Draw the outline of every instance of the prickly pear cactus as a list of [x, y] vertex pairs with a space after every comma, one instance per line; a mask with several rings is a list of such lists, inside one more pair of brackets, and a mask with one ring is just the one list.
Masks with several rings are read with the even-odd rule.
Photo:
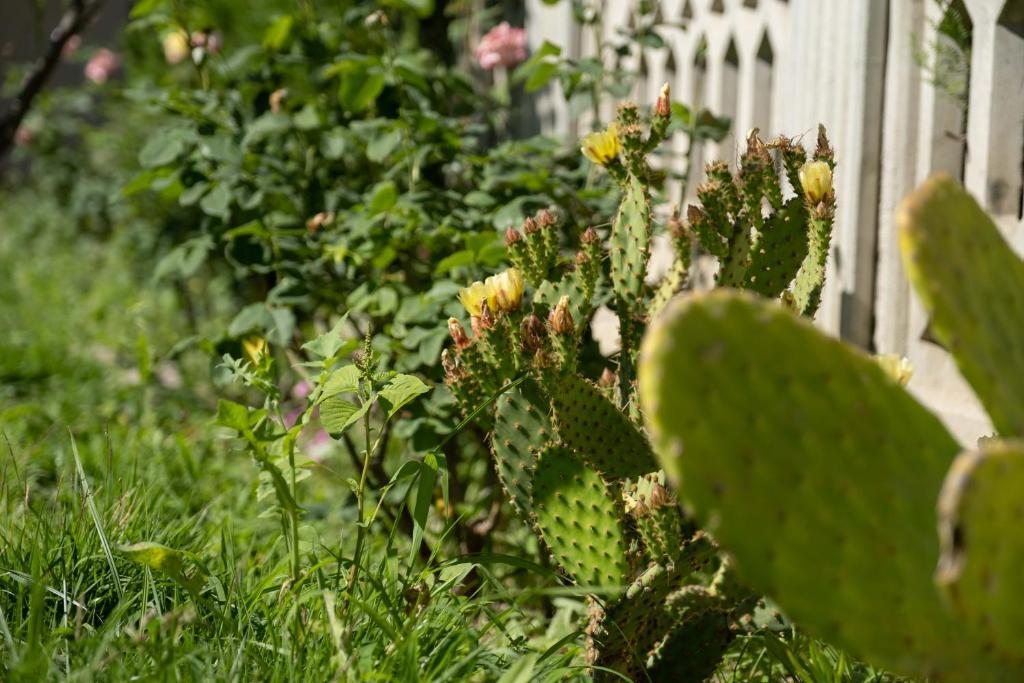
[[[564, 225], [567, 217], [555, 207], [525, 219], [521, 230], [509, 229], [505, 236], [512, 269], [462, 290], [460, 298], [470, 316], [471, 335], [456, 318], [448, 321], [454, 346], [443, 355], [448, 384], [466, 413], [491, 400], [507, 382], [527, 378], [497, 399], [479, 423], [490, 432], [496, 472], [515, 512], [535, 530], [556, 563], [577, 584], [595, 589], [588, 644], [595, 673], [608, 670], [640, 679], [698, 681], [710, 674], [739, 629], [740, 617], [752, 608], [750, 592], [722, 584], [727, 565], [712, 536], [699, 530], [667, 488], [643, 427], [636, 394], [635, 366], [641, 333], [675, 293], [688, 286], [692, 252], [702, 250], [720, 258], [720, 282], [780, 296], [802, 282], [821, 285], [824, 269], [800, 279], [815, 239], [827, 239], [835, 199], [830, 186], [799, 184], [807, 152], [784, 137], [766, 144], [754, 132], [735, 176], [724, 163], [708, 166], [709, 179], [698, 192], [703, 207], [691, 207], [686, 221], [674, 210], [667, 227], [677, 254], [665, 280], [653, 288], [646, 282], [652, 237], [660, 230], [651, 201], [652, 172], [646, 157], [667, 135], [670, 111], [666, 89], [646, 126], [635, 105], [623, 104], [614, 125], [583, 140], [583, 153], [615, 179], [622, 193], [620, 208], [603, 236], [593, 227], [580, 230]], [[619, 320], [620, 352], [596, 382], [583, 368], [608, 366], [607, 359], [589, 357], [584, 338], [598, 301], [611, 305]], [[785, 199], [772, 151], [780, 156], [798, 193]], [[822, 131], [818, 160], [831, 174], [831, 153]], [[817, 218], [828, 228], [816, 238], [810, 234]], [[579, 235], [575, 253], [568, 251], [572, 235]], [[816, 306], [805, 301], [809, 316]]]
[[978, 631], [986, 643], [1008, 660], [1020, 660], [1024, 641], [1024, 613], [1021, 609], [1021, 597], [1024, 593], [1024, 540], [1020, 535], [1022, 507], [1021, 494], [1024, 489], [1024, 442], [994, 440], [973, 451], [960, 455], [951, 468], [942, 489], [939, 501], [939, 526], [941, 553], [936, 578], [955, 611], [971, 629]]
[[[954, 461], [961, 448], [939, 422], [901, 387], [901, 373], [887, 372], [882, 363], [823, 335], [786, 306], [725, 290], [674, 300], [645, 336], [639, 367], [640, 398], [657, 455], [684, 504], [734, 558], [738, 575], [746, 584], [776, 600], [798, 626], [870, 662], [902, 674], [942, 681], [1004, 681], [1024, 679], [1024, 621], [1017, 608], [1023, 595], [1018, 495], [1024, 484], [1024, 446], [1014, 441], [991, 441]], [[1015, 422], [1020, 406], [1015, 337], [1021, 333], [1017, 294], [1008, 295], [996, 286], [1017, 276], [1019, 264], [988, 220], [958, 186], [944, 179], [931, 181], [907, 200], [901, 213], [905, 257], [915, 283], [933, 314], [936, 332], [947, 336], [962, 368], [1008, 436], [1021, 436]], [[991, 358], [976, 355], [994, 348], [993, 338], [1006, 341], [999, 353], [1012, 377], [1000, 377]]]
[[1024, 435], [1024, 344], [1020, 341], [1024, 326], [1024, 262], [1010, 248], [992, 220], [960, 185], [949, 176], [941, 175], [930, 180], [903, 204], [898, 215], [902, 253], [908, 274], [932, 318], [932, 331], [953, 355], [965, 379], [970, 383], [1001, 433]]

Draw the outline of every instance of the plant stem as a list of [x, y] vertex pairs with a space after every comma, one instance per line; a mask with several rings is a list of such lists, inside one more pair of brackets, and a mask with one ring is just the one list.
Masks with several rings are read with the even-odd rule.
[[365, 499], [365, 487], [368, 476], [373, 448], [371, 442], [370, 412], [368, 409], [363, 416], [365, 445], [362, 469], [356, 492], [357, 502], [357, 534], [356, 545], [353, 557], [353, 564], [347, 589], [350, 598], [353, 593], [358, 577], [366, 529], [364, 517]]

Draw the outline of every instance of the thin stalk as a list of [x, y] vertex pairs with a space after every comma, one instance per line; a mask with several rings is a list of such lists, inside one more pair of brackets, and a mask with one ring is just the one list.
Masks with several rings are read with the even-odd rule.
[[371, 441], [370, 412], [368, 409], [363, 417], [365, 445], [365, 450], [362, 469], [356, 492], [357, 502], [357, 536], [350, 579], [347, 590], [350, 603], [358, 577], [366, 531], [364, 516], [365, 502], [365, 487], [370, 467], [371, 456], [373, 449]]

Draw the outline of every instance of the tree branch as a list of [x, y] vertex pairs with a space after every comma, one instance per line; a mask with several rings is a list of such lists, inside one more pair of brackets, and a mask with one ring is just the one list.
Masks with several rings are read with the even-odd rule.
[[64, 47], [73, 36], [82, 32], [95, 18], [103, 4], [104, 0], [72, 0], [71, 6], [51, 33], [47, 52], [32, 69], [7, 110], [0, 119], [0, 158], [4, 157], [13, 144], [16, 132], [29, 111], [36, 96], [40, 93], [60, 62]]

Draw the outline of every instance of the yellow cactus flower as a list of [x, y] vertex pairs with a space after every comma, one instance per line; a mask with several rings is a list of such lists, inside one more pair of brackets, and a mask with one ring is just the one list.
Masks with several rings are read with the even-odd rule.
[[799, 171], [799, 179], [803, 190], [806, 196], [812, 203], [817, 204], [832, 191], [832, 169], [825, 161], [809, 161], [803, 165]]
[[480, 316], [483, 304], [488, 302], [488, 288], [486, 284], [477, 280], [468, 287], [460, 289], [458, 294], [458, 298], [469, 314], [474, 317]]
[[585, 157], [595, 164], [606, 166], [619, 155], [622, 147], [616, 124], [612, 123], [603, 131], [596, 131], [585, 136], [582, 140], [581, 151]]
[[894, 354], [876, 355], [875, 360], [891, 378], [901, 386], [906, 386], [913, 374], [913, 369], [911, 363], [907, 358]]
[[516, 310], [522, 299], [524, 291], [524, 279], [522, 274], [518, 269], [512, 268], [488, 279], [490, 291], [494, 296], [496, 305], [499, 310], [506, 311]]

